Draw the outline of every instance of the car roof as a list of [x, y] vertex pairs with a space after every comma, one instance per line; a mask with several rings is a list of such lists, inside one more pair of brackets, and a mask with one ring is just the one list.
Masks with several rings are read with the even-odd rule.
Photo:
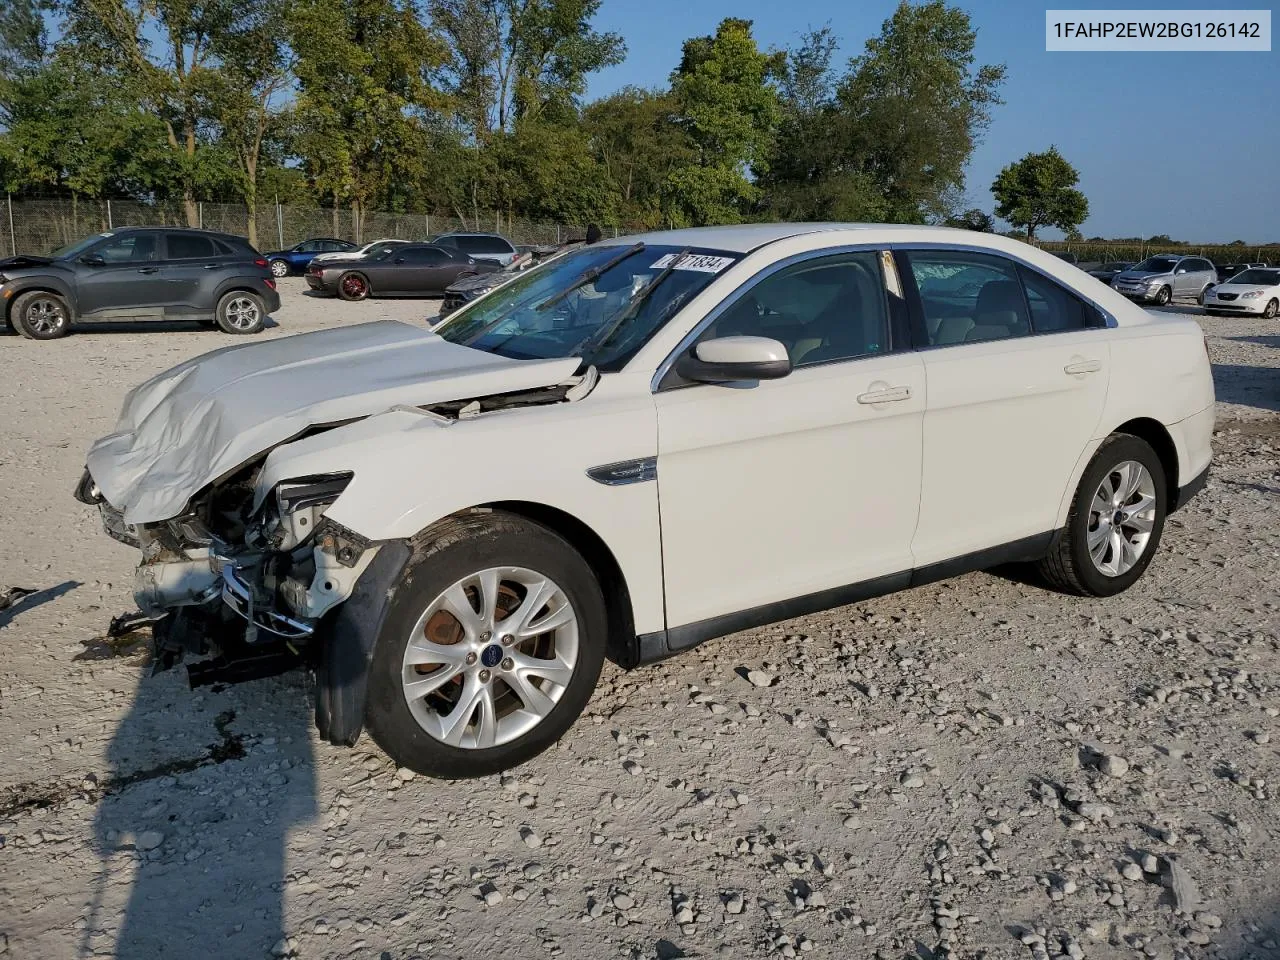
[[804, 235], [831, 232], [866, 230], [911, 230], [920, 232], [922, 242], [935, 241], [941, 242], [954, 241], [961, 236], [974, 237], [974, 232], [958, 228], [909, 225], [825, 222], [808, 223], [770, 223], [684, 228], [666, 231], [657, 231], [601, 240], [600, 244], [615, 245], [629, 245], [638, 242], [676, 246], [723, 250], [729, 252], [748, 253], [772, 242]]

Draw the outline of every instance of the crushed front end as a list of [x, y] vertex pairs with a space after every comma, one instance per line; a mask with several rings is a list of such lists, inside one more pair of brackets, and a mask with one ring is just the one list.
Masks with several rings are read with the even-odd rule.
[[87, 469], [76, 491], [77, 500], [98, 507], [107, 534], [142, 551], [135, 577], [135, 599], [141, 612], [155, 619], [153, 671], [161, 671], [187, 659], [191, 686], [237, 682], [278, 674], [313, 661], [315, 636], [325, 615], [350, 596], [358, 579], [380, 547], [323, 515], [351, 480], [349, 472], [305, 477], [279, 482], [254, 510], [255, 485], [263, 463], [258, 461], [200, 492], [182, 515], [157, 523], [127, 524], [122, 512], [105, 499]]

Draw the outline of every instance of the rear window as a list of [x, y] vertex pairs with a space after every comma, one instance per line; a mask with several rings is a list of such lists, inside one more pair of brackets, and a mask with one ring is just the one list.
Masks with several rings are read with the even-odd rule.
[[511, 244], [501, 237], [489, 236], [461, 236], [449, 238], [449, 243], [466, 253], [473, 254], [509, 254], [515, 252]]
[[168, 258], [173, 259], [183, 259], [209, 257], [217, 256], [217, 252], [213, 242], [209, 237], [189, 234], [172, 233], [167, 235], [168, 251]]

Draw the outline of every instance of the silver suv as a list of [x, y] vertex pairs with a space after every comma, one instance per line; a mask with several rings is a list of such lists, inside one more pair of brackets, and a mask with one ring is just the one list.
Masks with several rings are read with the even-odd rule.
[[1204, 293], [1218, 282], [1216, 269], [1210, 261], [1202, 257], [1165, 254], [1150, 257], [1115, 276], [1112, 282], [1114, 289], [1132, 299], [1143, 301], [1153, 301], [1159, 305], [1165, 305], [1175, 298], [1193, 298], [1202, 305]]

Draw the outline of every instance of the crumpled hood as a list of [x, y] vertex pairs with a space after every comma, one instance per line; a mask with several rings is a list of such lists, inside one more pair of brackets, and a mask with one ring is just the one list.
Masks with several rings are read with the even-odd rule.
[[578, 359], [515, 360], [450, 343], [429, 332], [392, 319], [223, 348], [176, 366], [135, 388], [127, 396], [115, 431], [91, 445], [86, 464], [101, 494], [132, 523], [150, 523], [178, 516], [199, 490], [268, 450], [316, 426], [346, 422], [382, 412], [400, 404], [422, 405], [550, 386], [570, 380], [579, 365]]

